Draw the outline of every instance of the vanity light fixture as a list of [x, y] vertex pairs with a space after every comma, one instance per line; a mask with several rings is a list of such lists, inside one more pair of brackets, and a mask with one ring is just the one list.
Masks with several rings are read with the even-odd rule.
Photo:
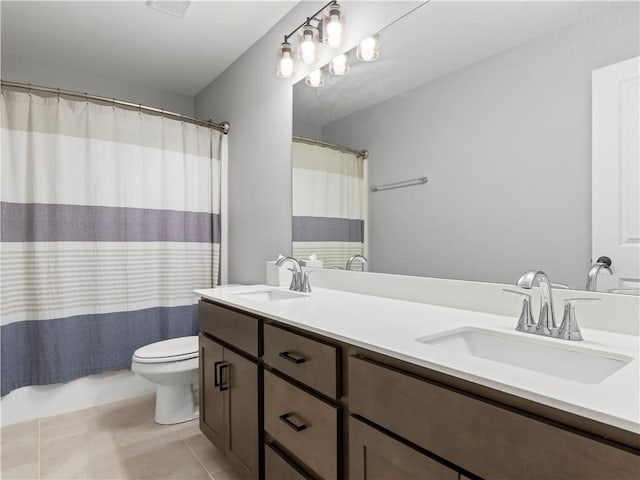
[[294, 47], [288, 41], [296, 32], [300, 32], [298, 48], [300, 61], [306, 64], [313, 64], [316, 60], [319, 45], [324, 42], [333, 48], [339, 47], [342, 43], [344, 32], [343, 16], [341, 8], [336, 0], [331, 0], [296, 28], [289, 34], [284, 36], [284, 41], [277, 49], [277, 75], [282, 78], [290, 78], [295, 72]]
[[341, 45], [343, 37], [343, 21], [341, 8], [336, 2], [332, 5], [330, 5], [326, 11], [324, 22], [327, 42], [331, 48], [336, 48]]
[[295, 63], [293, 57], [293, 46], [285, 41], [278, 48], [277, 55], [278, 59], [277, 64], [277, 75], [281, 78], [288, 78], [292, 76], [295, 72]]
[[300, 60], [305, 64], [309, 65], [314, 63], [316, 59], [316, 54], [318, 39], [318, 29], [310, 25], [305, 25], [300, 32], [299, 47]]
[[323, 86], [325, 82], [324, 77], [324, 71], [320, 68], [312, 71], [305, 79], [305, 84], [310, 87], [318, 88]]
[[373, 36], [368, 37], [361, 41], [357, 48], [357, 52], [356, 55], [358, 59], [367, 62], [371, 62], [377, 60], [379, 57], [379, 37], [377, 34]]
[[343, 54], [339, 55], [332, 60], [329, 65], [329, 70], [331, 74], [338, 76], [349, 74], [350, 68], [348, 57], [348, 53]]

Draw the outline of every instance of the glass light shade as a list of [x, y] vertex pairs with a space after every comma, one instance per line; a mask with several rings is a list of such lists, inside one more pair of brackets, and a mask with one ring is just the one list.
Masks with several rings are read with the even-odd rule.
[[292, 45], [286, 42], [281, 44], [278, 48], [277, 53], [277, 75], [281, 78], [288, 78], [292, 76], [295, 72], [295, 65]]
[[311, 72], [305, 79], [305, 85], [316, 88], [323, 86], [325, 82], [324, 79], [324, 73], [322, 69], [316, 69]]
[[348, 57], [347, 53], [336, 56], [330, 63], [329, 66], [329, 70], [332, 75], [340, 76], [348, 74], [350, 70], [350, 66]]
[[344, 19], [339, 5], [335, 4], [328, 7], [326, 11], [325, 17], [323, 22], [324, 26], [324, 32], [326, 41], [331, 48], [335, 48], [341, 45], [344, 31]]
[[367, 62], [376, 61], [379, 57], [379, 35], [375, 35], [364, 39], [361, 41], [357, 48], [357, 52], [356, 54], [358, 59]]
[[301, 29], [299, 39], [299, 55], [302, 62], [306, 64], [312, 64], [315, 62], [317, 49], [318, 37], [319, 32], [316, 28], [310, 25], [306, 25]]

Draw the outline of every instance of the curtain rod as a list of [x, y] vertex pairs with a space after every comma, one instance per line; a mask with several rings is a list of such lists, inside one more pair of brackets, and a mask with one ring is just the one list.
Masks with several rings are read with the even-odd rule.
[[364, 159], [367, 159], [369, 154], [368, 150], [359, 150], [347, 147], [341, 145], [333, 144], [309, 138], [305, 137], [297, 136], [293, 136], [293, 141], [297, 141], [302, 143], [327, 147], [336, 150], [348, 153], [352, 153]]
[[228, 135], [230, 128], [229, 122], [216, 123], [210, 120], [206, 121], [182, 114], [168, 111], [161, 109], [111, 98], [94, 95], [91, 94], [29, 84], [0, 80], [1, 87], [19, 88], [31, 91], [37, 91], [81, 98], [89, 100], [93, 100], [133, 108], [142, 111], [155, 113], [164, 116], [175, 119], [217, 130]]

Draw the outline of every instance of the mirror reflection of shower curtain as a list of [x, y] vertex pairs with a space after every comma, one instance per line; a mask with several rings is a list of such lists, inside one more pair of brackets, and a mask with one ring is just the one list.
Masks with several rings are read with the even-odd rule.
[[297, 258], [304, 259], [315, 253], [325, 268], [337, 267], [344, 268], [349, 257], [356, 254], [366, 255], [365, 224], [367, 213], [366, 170], [366, 160], [356, 155], [320, 145], [313, 145], [294, 139], [293, 144], [292, 200], [293, 220], [293, 236], [292, 255]]
[[2, 395], [22, 386], [57, 383], [104, 371], [129, 368], [133, 351], [140, 346], [168, 338], [197, 334], [197, 297], [191, 291], [216, 285], [219, 277], [220, 225], [220, 167], [224, 138], [220, 132], [205, 127], [109, 105], [2, 90], [1, 238], [0, 285], [2, 289], [1, 322]]

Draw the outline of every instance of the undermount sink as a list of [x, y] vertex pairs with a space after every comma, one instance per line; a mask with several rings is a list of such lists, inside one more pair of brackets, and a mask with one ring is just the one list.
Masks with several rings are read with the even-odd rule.
[[242, 297], [246, 299], [261, 301], [273, 301], [290, 299], [301, 298], [306, 297], [306, 295], [289, 291], [281, 290], [263, 290], [265, 291], [260, 291], [234, 294], [235, 296]]
[[541, 340], [533, 336], [527, 339], [523, 336], [470, 327], [466, 327], [416, 339], [418, 342], [454, 352], [490, 360], [508, 365], [578, 382], [592, 384], [599, 383], [629, 363], [633, 359], [623, 355], [593, 350]]

